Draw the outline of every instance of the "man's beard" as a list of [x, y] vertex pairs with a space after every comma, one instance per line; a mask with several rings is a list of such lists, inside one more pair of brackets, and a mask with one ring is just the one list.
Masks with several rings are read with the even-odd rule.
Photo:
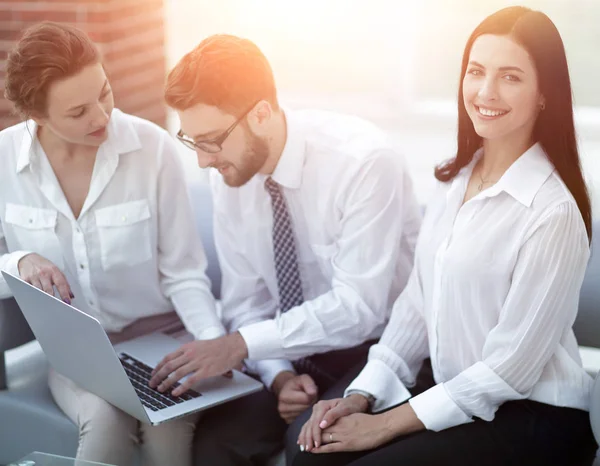
[[248, 142], [244, 154], [242, 158], [243, 162], [237, 167], [231, 164], [231, 176], [227, 177], [223, 176], [224, 182], [231, 187], [240, 187], [247, 183], [264, 165], [269, 155], [269, 148], [267, 142], [250, 131], [247, 131]]

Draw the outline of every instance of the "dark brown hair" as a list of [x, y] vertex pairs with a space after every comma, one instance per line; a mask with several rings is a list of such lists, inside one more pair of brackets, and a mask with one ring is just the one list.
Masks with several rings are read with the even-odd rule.
[[72, 26], [51, 22], [44, 22], [33, 26], [26, 30], [14, 48], [9, 54], [6, 63], [5, 98], [13, 103], [15, 109], [22, 117], [41, 116], [45, 115], [47, 110], [47, 92], [49, 85], [55, 81], [75, 75], [85, 67], [100, 62], [101, 58], [99, 50], [84, 32]]
[[522, 7], [516, 6], [502, 9], [483, 20], [473, 32], [468, 40], [463, 54], [458, 95], [458, 147], [456, 156], [435, 168], [435, 177], [441, 181], [451, 181], [461, 169], [470, 163], [476, 151], [482, 144], [482, 138], [477, 134], [464, 106], [462, 84], [466, 71], [472, 46], [476, 39], [483, 34], [491, 34], [508, 36], [528, 52], [537, 70], [539, 90], [544, 97], [545, 109], [539, 113], [534, 129], [533, 138], [541, 144], [558, 173], [576, 201], [586, 226], [589, 238], [591, 238], [591, 208], [589, 196], [582, 172], [578, 151], [573, 116], [572, 92], [565, 49], [560, 35], [555, 25], [545, 14]]
[[279, 108], [273, 74], [270, 64], [259, 48], [249, 40], [230, 35], [221, 34], [208, 37], [182, 58], [168, 76], [165, 92], [165, 98], [168, 105], [178, 110], [184, 110], [200, 103], [216, 107], [233, 115], [241, 115], [260, 100], [267, 100], [275, 110]]

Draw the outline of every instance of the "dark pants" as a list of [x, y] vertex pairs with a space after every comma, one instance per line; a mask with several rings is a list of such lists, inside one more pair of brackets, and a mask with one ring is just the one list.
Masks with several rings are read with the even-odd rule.
[[[284, 435], [288, 427], [279, 415], [277, 408], [277, 398], [269, 391], [265, 389], [260, 392], [229, 402], [206, 411], [199, 421], [195, 435], [194, 454], [199, 464], [226, 466], [258, 466], [265, 465], [269, 459], [283, 448]], [[319, 374], [311, 374], [318, 386], [321, 399], [333, 393], [342, 393], [348, 384], [360, 371], [366, 362], [368, 350], [373, 341], [356, 347], [313, 356], [309, 359], [319, 368]], [[296, 440], [303, 424], [310, 416], [312, 407], [289, 426], [289, 432], [296, 431], [295, 438], [292, 433], [286, 437], [292, 445], [286, 445], [286, 451], [297, 452]]]
[[[360, 452], [324, 454], [298, 453], [289, 466], [351, 465], [356, 466], [372, 465], [383, 466], [392, 465], [423, 466], [588, 466], [592, 464], [596, 448], [589, 421], [589, 413], [577, 409], [562, 408], [527, 400], [506, 402], [497, 411], [494, 419], [489, 422], [477, 419], [472, 423], [457, 426], [440, 432], [424, 431], [412, 435], [401, 437], [375, 450]], [[420, 392], [424, 386], [418, 384]]]

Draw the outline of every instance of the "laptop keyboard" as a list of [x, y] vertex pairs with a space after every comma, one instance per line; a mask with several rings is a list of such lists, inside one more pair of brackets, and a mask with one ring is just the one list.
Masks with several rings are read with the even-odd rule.
[[162, 393], [149, 387], [149, 382], [151, 378], [152, 368], [138, 360], [125, 353], [120, 353], [119, 358], [135, 390], [143, 405], [154, 411], [156, 411], [202, 396], [201, 394], [193, 390], [189, 390], [185, 393], [179, 396], [172, 396], [171, 391], [181, 384], [176, 383], [166, 392]]

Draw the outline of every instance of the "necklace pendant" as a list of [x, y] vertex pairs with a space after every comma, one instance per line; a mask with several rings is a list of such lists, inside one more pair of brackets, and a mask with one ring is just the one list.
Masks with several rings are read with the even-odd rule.
[[483, 185], [484, 183], [482, 182], [478, 184], [477, 189], [480, 193], [482, 191]]

